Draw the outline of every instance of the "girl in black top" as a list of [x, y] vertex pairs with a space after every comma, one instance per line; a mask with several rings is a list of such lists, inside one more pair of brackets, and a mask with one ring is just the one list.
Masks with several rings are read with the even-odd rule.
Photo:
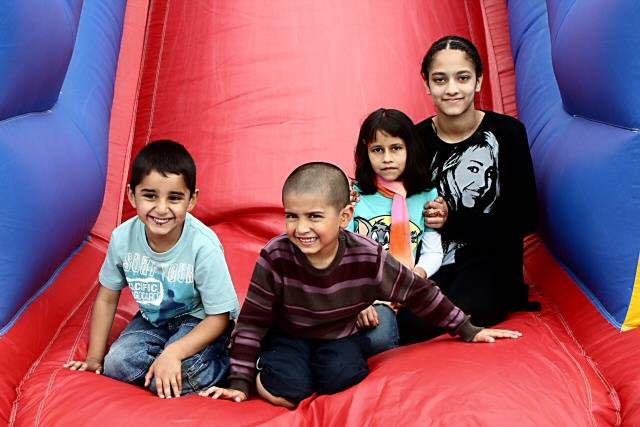
[[[438, 114], [418, 124], [416, 129], [430, 153], [431, 160], [429, 165], [434, 183], [446, 203], [441, 206], [432, 202], [425, 214], [430, 215], [439, 209], [445, 211], [445, 222], [441, 229], [444, 253], [443, 266], [432, 278], [452, 301], [472, 317], [476, 325], [491, 326], [505, 319], [509, 311], [539, 309], [539, 303], [528, 303], [527, 288], [523, 279], [523, 236], [535, 230], [537, 219], [536, 191], [532, 163], [525, 129], [522, 123], [512, 117], [488, 111], [477, 110], [474, 105], [475, 94], [480, 91], [482, 80], [482, 65], [477, 49], [469, 40], [455, 36], [447, 36], [435, 42], [424, 57], [421, 71], [427, 91], [433, 99]], [[398, 317], [402, 343], [409, 343], [428, 339], [439, 333], [423, 323], [405, 310], [401, 310]], [[428, 225], [434, 223], [427, 218]]]

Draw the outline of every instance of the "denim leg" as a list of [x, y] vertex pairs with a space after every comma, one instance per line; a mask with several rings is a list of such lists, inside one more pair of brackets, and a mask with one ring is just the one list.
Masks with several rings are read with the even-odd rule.
[[144, 382], [144, 378], [149, 368], [156, 358], [162, 351], [169, 336], [166, 329], [153, 326], [138, 313], [124, 330], [120, 336], [112, 345], [104, 360], [103, 367], [103, 373], [107, 376], [125, 382], [142, 386]]
[[379, 323], [375, 328], [369, 329], [359, 333], [369, 339], [369, 346], [365, 348], [365, 357], [369, 357], [382, 352], [399, 346], [399, 335], [395, 312], [390, 307], [385, 304], [377, 304], [373, 307], [377, 312]]
[[364, 351], [368, 346], [367, 337], [357, 334], [340, 339], [324, 341], [316, 346], [312, 357], [311, 366], [315, 379], [316, 391], [320, 394], [332, 394], [346, 389], [362, 381], [368, 375], [368, 367]]
[[[228, 328], [212, 343], [199, 352], [182, 361], [182, 390], [181, 395], [185, 395], [199, 392], [226, 379], [228, 375], [230, 362], [227, 349], [234, 322], [231, 322]], [[192, 331], [202, 320], [188, 315], [170, 320], [167, 325], [171, 335], [164, 347], [166, 347], [182, 338]], [[155, 381], [151, 381], [149, 388], [153, 393], [157, 393]]]

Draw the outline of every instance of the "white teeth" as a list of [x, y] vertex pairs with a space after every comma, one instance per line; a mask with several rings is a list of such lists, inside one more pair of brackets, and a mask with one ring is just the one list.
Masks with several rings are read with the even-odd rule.
[[157, 224], [162, 225], [168, 223], [170, 219], [168, 218], [164, 219], [152, 217], [152, 220]]
[[298, 237], [299, 240], [303, 243], [311, 243], [317, 239], [314, 237], [306, 238]]

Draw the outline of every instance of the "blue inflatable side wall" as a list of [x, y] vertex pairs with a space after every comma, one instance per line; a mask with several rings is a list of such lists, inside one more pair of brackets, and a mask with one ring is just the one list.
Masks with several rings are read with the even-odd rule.
[[87, 237], [96, 219], [102, 204], [106, 175], [109, 123], [117, 61], [126, 0], [40, 0], [13, 2], [3, 8], [0, 37], [0, 138], [0, 223], [0, 335], [7, 330], [15, 317], [30, 299], [41, 291], [56, 270]]
[[639, 326], [638, 288], [634, 294], [640, 248], [640, 158], [640, 57], [637, 48], [640, 44], [640, 3], [635, 0], [621, 0], [604, 4], [596, 0], [509, 1], [511, 41], [516, 63], [517, 95], [520, 117], [527, 124], [542, 208], [544, 238], [550, 248], [610, 322], [624, 329]]
[[48, 110], [54, 105], [58, 97], [72, 53], [78, 25], [82, 1], [65, 1], [31, 0], [20, 2], [6, 2], [0, 15], [0, 64], [2, 68], [0, 75], [0, 120], [26, 113]]

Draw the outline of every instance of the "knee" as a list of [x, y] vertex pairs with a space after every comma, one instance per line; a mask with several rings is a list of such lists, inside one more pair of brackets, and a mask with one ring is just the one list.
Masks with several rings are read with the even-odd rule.
[[106, 376], [129, 383], [138, 383], [141, 378], [143, 378], [147, 370], [153, 361], [146, 352], [138, 350], [133, 350], [123, 346], [115, 346], [106, 354], [103, 364], [103, 372]]
[[352, 353], [346, 352], [342, 354], [338, 353], [317, 356], [312, 366], [316, 382], [316, 391], [320, 394], [332, 394], [346, 389], [361, 382], [368, 375], [368, 367], [365, 357], [360, 353]]
[[281, 397], [277, 397], [272, 394], [266, 389], [262, 383], [261, 378], [261, 374], [258, 374], [256, 378], [256, 388], [258, 393], [260, 397], [272, 404], [276, 406], [280, 406], [284, 407], [288, 409], [295, 409], [298, 402], [294, 403], [286, 399]]
[[275, 405], [287, 407], [286, 402], [293, 404], [295, 406], [301, 401], [310, 396], [313, 392], [313, 380], [308, 366], [304, 366], [295, 360], [275, 360], [272, 358], [262, 356], [258, 362], [260, 382], [260, 387], [263, 391], [260, 395], [268, 401]]

